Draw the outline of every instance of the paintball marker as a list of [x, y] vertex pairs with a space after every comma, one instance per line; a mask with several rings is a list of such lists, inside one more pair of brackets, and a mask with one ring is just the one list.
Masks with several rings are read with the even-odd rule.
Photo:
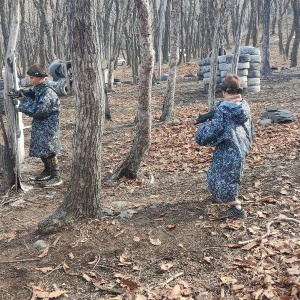
[[27, 97], [34, 99], [35, 97], [35, 92], [31, 89], [28, 90], [24, 89], [17, 90], [13, 89], [11, 89], [11, 91], [7, 94], [13, 99], [19, 98], [24, 96]]
[[196, 121], [195, 125], [206, 122], [207, 121], [212, 119], [215, 113], [215, 110], [213, 110], [205, 114], [200, 115], [202, 114], [200, 114], [196, 120]]

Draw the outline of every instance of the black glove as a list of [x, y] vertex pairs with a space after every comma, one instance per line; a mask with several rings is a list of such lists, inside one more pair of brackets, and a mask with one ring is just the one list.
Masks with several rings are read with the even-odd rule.
[[8, 94], [12, 99], [17, 98], [23, 97], [23, 95], [21, 91], [19, 90], [12, 89]]
[[32, 89], [26, 90], [23, 89], [19, 91], [26, 97], [30, 97], [29, 98], [35, 99], [35, 93]]
[[196, 120], [196, 123], [194, 124], [198, 124], [206, 122], [207, 120], [211, 120], [213, 117], [215, 113], [215, 110], [211, 111], [205, 114], [201, 115], [200, 114]]

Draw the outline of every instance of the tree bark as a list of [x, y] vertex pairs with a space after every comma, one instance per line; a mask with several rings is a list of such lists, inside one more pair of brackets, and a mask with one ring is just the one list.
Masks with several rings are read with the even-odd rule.
[[4, 128], [4, 124], [1, 119], [1, 125], [3, 132], [6, 136], [4, 137], [5, 145], [4, 150], [2, 154], [1, 160], [2, 166], [2, 180], [3, 180], [0, 192], [3, 192], [12, 186], [16, 181], [14, 168], [16, 168], [16, 149], [17, 145], [16, 132], [16, 128], [15, 109], [12, 103], [11, 99], [8, 95], [12, 88], [12, 57], [15, 52], [18, 34], [19, 30], [20, 14], [20, 6], [18, 0], [13, 0], [12, 5], [11, 13], [12, 11], [10, 30], [8, 43], [7, 48], [5, 65], [4, 88], [4, 103], [6, 119], [6, 129]]
[[100, 45], [98, 31], [96, 14], [97, 0], [67, 0], [69, 10], [68, 14], [69, 34], [72, 65], [74, 79], [73, 84], [75, 99], [75, 127], [73, 135], [73, 141], [72, 150], [73, 150], [70, 179], [65, 197], [63, 202], [53, 214], [39, 223], [38, 228], [41, 232], [46, 233], [52, 232], [57, 230], [69, 223], [78, 219], [96, 218], [100, 215], [101, 169], [101, 144], [103, 128], [104, 106], [104, 83], [101, 68]]
[[117, 180], [124, 176], [131, 179], [135, 179], [136, 177], [142, 161], [150, 146], [151, 140], [151, 92], [154, 58], [151, 27], [151, 20], [149, 4], [149, 0], [135, 0], [135, 4], [138, 12], [139, 28], [140, 39], [141, 63], [139, 77], [139, 85], [138, 106], [136, 135], [129, 153], [122, 164], [117, 169], [111, 177], [110, 180]]
[[234, 48], [232, 64], [232, 73], [237, 74], [238, 68], [238, 63], [239, 57], [240, 47], [242, 36], [243, 28], [244, 30], [245, 17], [248, 8], [249, 0], [243, 0], [242, 5], [238, 5], [237, 8], [239, 19], [238, 18], [238, 23], [236, 27], [236, 30], [234, 38]]
[[264, 0], [263, 17], [263, 31], [262, 52], [262, 64], [261, 75], [264, 76], [268, 75], [271, 71], [269, 59], [270, 59], [270, 55], [269, 51], [270, 45], [270, 3], [271, 0]]
[[165, 14], [167, 3], [167, 1], [162, 1], [160, 5], [159, 16], [159, 20], [160, 24], [159, 28], [158, 45], [158, 78], [161, 78], [162, 72], [161, 68], [163, 60], [162, 57], [162, 50], [163, 34], [165, 27]]
[[290, 67], [296, 67], [298, 63], [297, 64], [298, 53], [300, 38], [300, 24], [299, 20], [300, 16], [300, 1], [298, 0], [292, 0], [292, 4], [294, 20], [293, 19], [295, 31], [295, 37], [293, 45], [291, 52], [291, 62]]
[[213, 110], [215, 107], [215, 102], [216, 80], [216, 74], [217, 70], [218, 56], [220, 41], [222, 33], [222, 29], [223, 23], [224, 13], [226, 9], [225, 5], [226, 1], [227, 0], [221, 0], [218, 5], [217, 8], [217, 16], [215, 20], [215, 26], [213, 39], [212, 44], [212, 52], [210, 68], [210, 77], [208, 95], [208, 106], [209, 110]]
[[181, 0], [173, 0], [172, 14], [171, 17], [170, 50], [170, 57], [168, 77], [167, 87], [164, 99], [162, 114], [160, 118], [161, 121], [169, 122], [173, 122], [175, 118], [174, 113], [174, 100], [176, 80], [176, 74], [178, 58], [179, 54], [178, 47], [179, 33], [178, 24], [180, 20]]

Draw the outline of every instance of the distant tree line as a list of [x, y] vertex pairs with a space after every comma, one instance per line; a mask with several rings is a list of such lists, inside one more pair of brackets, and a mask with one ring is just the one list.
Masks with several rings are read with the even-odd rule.
[[[20, 27], [20, 32], [16, 49], [20, 74], [24, 77], [27, 67], [33, 63], [38, 62], [47, 66], [55, 59], [70, 60], [70, 44], [68, 31], [67, 16], [73, 12], [68, 9], [67, 0], [20, 0], [20, 10], [21, 14]], [[116, 65], [116, 61], [119, 56], [124, 57], [132, 69], [133, 81], [137, 78], [138, 67], [140, 59], [140, 52], [138, 40], [138, 24], [136, 7], [131, 0], [97, 0], [97, 23], [102, 52], [102, 58], [110, 62], [110, 72]], [[242, 44], [258, 47], [262, 41], [262, 32], [264, 19], [263, 14], [265, 5], [270, 4], [270, 19], [269, 32], [273, 35], [278, 35], [278, 45], [280, 53], [285, 59], [290, 61], [290, 66], [296, 66], [300, 38], [299, 13], [300, 7], [299, 0], [251, 0], [244, 15], [245, 29], [243, 33]], [[217, 13], [216, 9], [218, 0], [181, 0], [179, 23], [179, 63], [195, 58], [204, 58], [211, 50]], [[160, 64], [169, 61], [170, 45], [170, 31], [172, 0], [151, 0], [150, 5], [152, 17], [152, 23], [153, 41], [155, 53], [155, 61]], [[231, 46], [239, 21], [238, 0], [226, 0], [226, 19], [223, 25], [224, 34], [222, 44], [225, 48]], [[0, 32], [0, 54], [1, 60], [0, 67], [3, 67], [5, 53], [8, 41], [12, 5], [10, 0], [0, 0]]]

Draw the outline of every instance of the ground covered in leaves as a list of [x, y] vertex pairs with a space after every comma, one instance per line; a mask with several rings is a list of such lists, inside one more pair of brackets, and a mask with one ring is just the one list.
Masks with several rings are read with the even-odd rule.
[[[64, 184], [58, 188], [48, 189], [37, 188], [26, 193], [11, 190], [0, 198], [0, 299], [183, 299], [300, 299], [300, 201], [299, 172], [300, 68], [281, 69], [282, 65], [269, 76], [261, 80], [261, 93], [245, 95], [251, 106], [257, 134], [251, 154], [247, 160], [240, 196], [248, 213], [248, 219], [235, 221], [219, 220], [216, 216], [221, 207], [213, 202], [206, 188], [205, 175], [210, 163], [213, 149], [209, 147], [199, 148], [194, 141], [195, 127], [194, 122], [199, 113], [207, 112], [207, 95], [203, 90], [203, 83], [195, 77], [182, 75], [197, 74], [197, 61], [179, 68], [176, 89], [176, 115], [180, 121], [175, 124], [163, 124], [159, 120], [166, 82], [153, 86], [153, 120], [152, 143], [137, 180], [123, 180], [109, 185], [105, 179], [121, 162], [130, 148], [135, 132], [134, 119], [137, 107], [137, 86], [123, 83], [114, 86], [114, 92], [109, 95], [113, 120], [105, 124], [103, 151], [103, 179], [102, 200], [103, 214], [100, 219], [77, 224], [59, 233], [43, 236], [36, 231], [38, 222], [53, 212], [63, 199], [69, 180], [74, 107], [72, 97], [62, 98], [62, 109], [61, 124], [64, 150], [60, 158]], [[291, 111], [295, 120], [288, 124], [259, 125], [265, 107], [274, 105]], [[24, 168], [24, 176], [26, 180], [40, 172], [42, 166], [39, 160], [27, 157]], [[126, 81], [129, 71], [126, 66], [118, 68], [116, 77]], [[26, 134], [26, 150], [28, 154], [30, 128]], [[30, 120], [25, 118], [25, 123], [30, 124]]]

